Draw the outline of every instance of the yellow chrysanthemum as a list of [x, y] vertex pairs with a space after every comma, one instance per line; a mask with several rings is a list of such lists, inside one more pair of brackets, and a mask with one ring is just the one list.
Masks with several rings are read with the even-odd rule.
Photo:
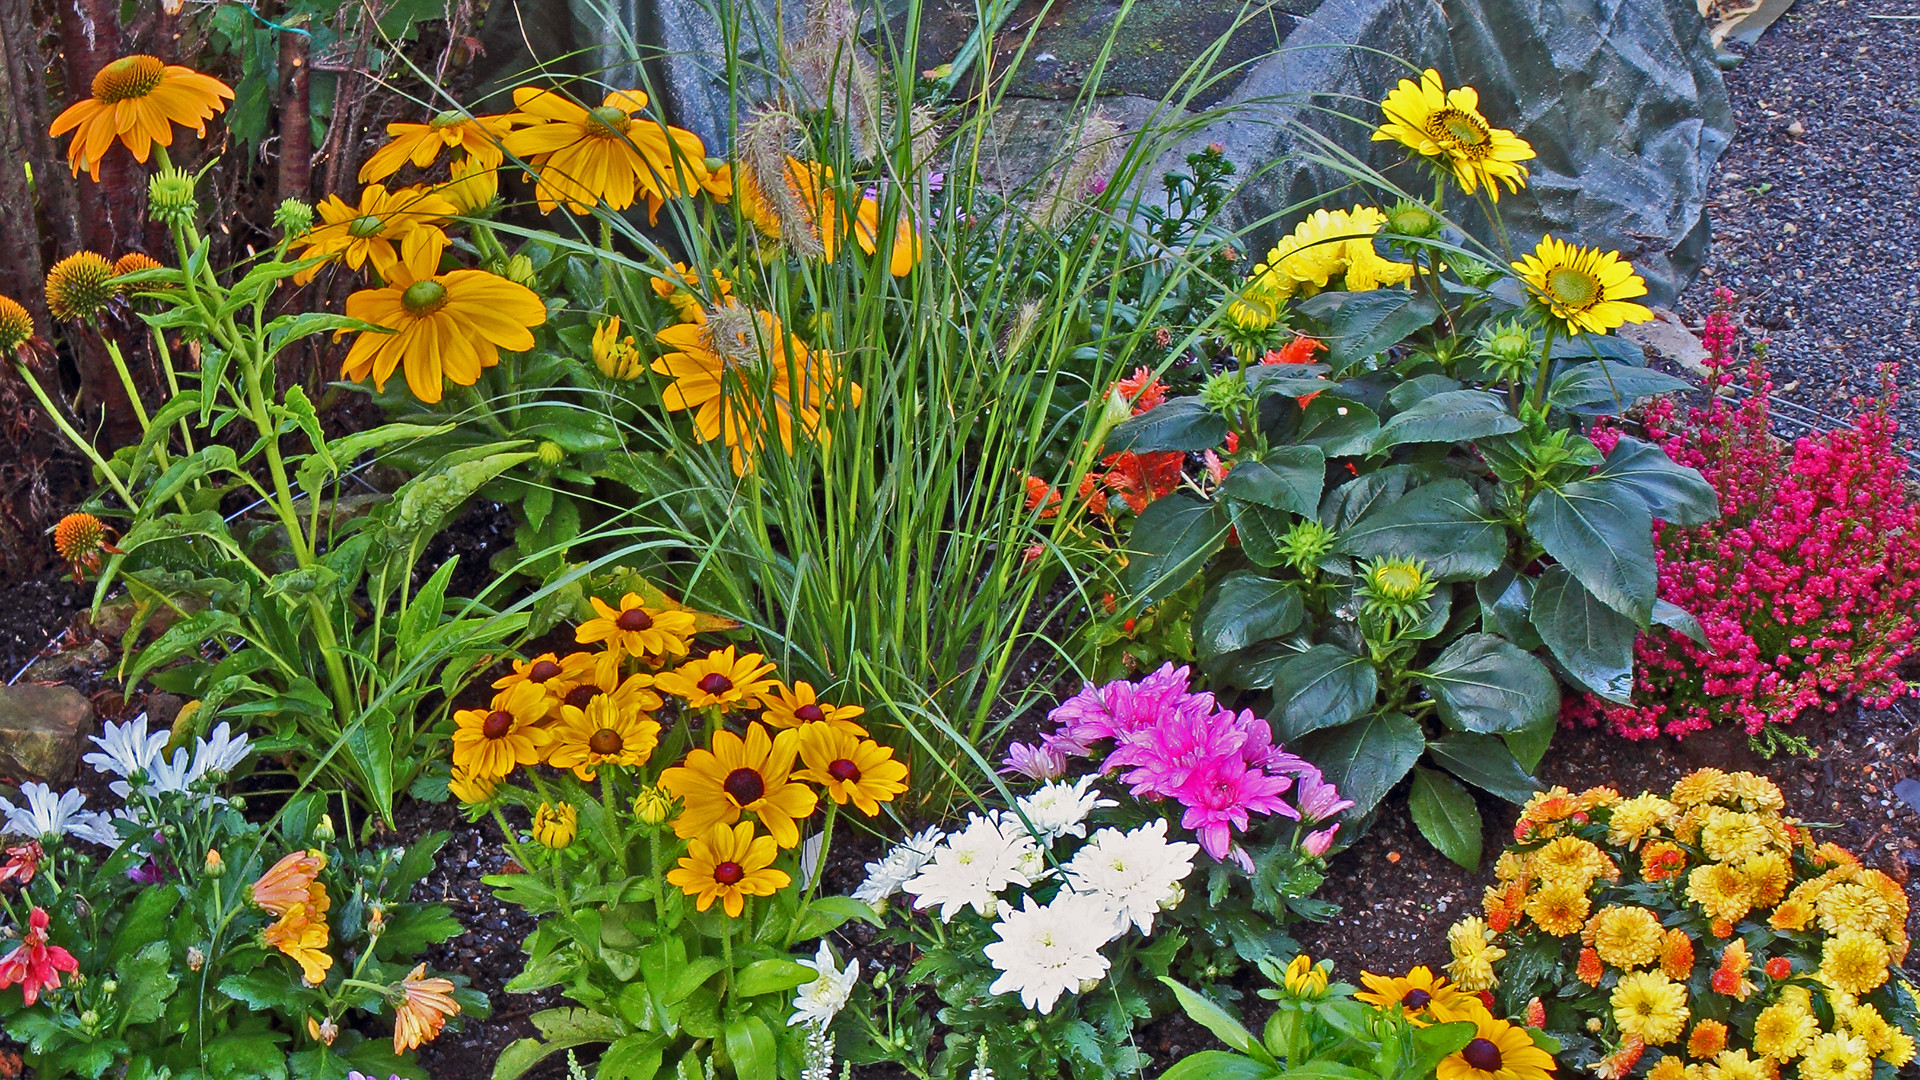
[[1638, 1036], [1651, 1046], [1663, 1045], [1678, 1039], [1686, 1027], [1690, 1014], [1685, 985], [1674, 982], [1659, 970], [1624, 974], [1611, 993], [1610, 1004], [1615, 1025], [1624, 1034]]
[[1556, 936], [1563, 937], [1579, 932], [1590, 912], [1590, 901], [1584, 885], [1568, 881], [1551, 879], [1530, 898], [1526, 906], [1526, 913], [1542, 931]]
[[440, 402], [446, 381], [462, 386], [473, 386], [483, 369], [498, 364], [500, 351], [523, 352], [536, 344], [530, 328], [546, 322], [546, 307], [532, 290], [486, 271], [467, 269], [436, 273], [429, 247], [418, 247], [414, 261], [402, 260], [386, 287], [355, 292], [346, 299], [346, 315], [391, 330], [360, 332], [343, 364], [342, 377], [354, 382], [371, 376], [380, 390], [396, 369], [402, 367], [410, 392], [425, 404]]
[[1740, 872], [1747, 882], [1755, 907], [1765, 909], [1779, 903], [1784, 896], [1792, 877], [1792, 871], [1786, 856], [1778, 851], [1766, 851], [1741, 863]]
[[717, 897], [729, 917], [740, 917], [746, 896], [770, 896], [791, 882], [790, 875], [771, 866], [779, 851], [772, 837], [755, 837], [752, 823], [742, 821], [735, 826], [719, 825], [689, 840], [687, 856], [680, 859], [677, 868], [668, 872], [667, 880], [695, 898], [697, 910], [705, 912]]
[[1618, 871], [1611, 859], [1594, 844], [1576, 836], [1563, 836], [1550, 841], [1532, 854], [1530, 866], [1543, 882], [1574, 886], [1583, 891], [1597, 878], [1615, 878]]
[[690, 638], [694, 637], [696, 620], [690, 612], [649, 607], [640, 593], [623, 594], [618, 610], [595, 597], [588, 598], [598, 616], [581, 624], [576, 631], [576, 642], [583, 644], [604, 642], [609, 651], [636, 658], [647, 664], [659, 664], [671, 657], [688, 655]]
[[1310, 293], [1326, 287], [1334, 276], [1344, 275], [1347, 291], [1365, 291], [1409, 281], [1414, 271], [1413, 265], [1385, 259], [1374, 249], [1374, 238], [1386, 224], [1385, 214], [1375, 208], [1355, 205], [1351, 210], [1317, 210], [1268, 252], [1266, 263], [1256, 266], [1253, 275], [1262, 295], [1278, 303], [1300, 292]]
[[300, 966], [304, 981], [309, 985], [317, 986], [324, 982], [334, 960], [326, 951], [329, 940], [329, 928], [323, 911], [314, 911], [305, 903], [295, 903], [276, 921], [261, 931], [261, 941], [292, 959]]
[[0, 296], [0, 359], [10, 358], [32, 339], [35, 328], [30, 315], [24, 306], [9, 297]]
[[534, 684], [522, 683], [495, 695], [488, 709], [458, 710], [454, 715], [456, 730], [452, 738], [452, 764], [478, 778], [495, 779], [507, 776], [515, 766], [531, 766], [539, 763], [551, 734], [536, 726], [547, 714], [548, 704], [540, 688]]
[[554, 726], [546, 763], [555, 768], [570, 769], [582, 781], [593, 781], [601, 764], [631, 768], [643, 765], [657, 745], [661, 725], [639, 709], [622, 708], [613, 695], [595, 694], [584, 708], [563, 703], [559, 722]]
[[1687, 897], [1713, 919], [1723, 919], [1729, 922], [1737, 922], [1746, 916], [1752, 907], [1753, 895], [1746, 878], [1735, 868], [1724, 864], [1715, 863], [1699, 866], [1689, 872], [1687, 883]]
[[1871, 1056], [1864, 1041], [1859, 1038], [1836, 1032], [1819, 1035], [1811, 1041], [1798, 1065], [1798, 1077], [1802, 1080], [1870, 1080], [1873, 1072]]
[[571, 803], [562, 801], [557, 807], [544, 801], [537, 808], [532, 820], [530, 831], [535, 841], [545, 847], [554, 850], [564, 849], [570, 845], [578, 832], [578, 812]]
[[[321, 223], [290, 243], [299, 259], [341, 260], [357, 272], [370, 262], [381, 279], [392, 282], [401, 263], [417, 268], [414, 277], [425, 276], [435, 271], [449, 242], [441, 227], [458, 210], [442, 196], [416, 187], [389, 191], [383, 184], [366, 185], [356, 206], [331, 194], [314, 207]], [[326, 263], [318, 263], [294, 275], [296, 285], [310, 281]]]
[[1820, 927], [1831, 934], [1851, 930], [1883, 936], [1893, 924], [1894, 909], [1880, 891], [1865, 884], [1846, 882], [1821, 891], [1816, 905]]
[[1778, 1067], [1765, 1057], [1753, 1058], [1746, 1049], [1728, 1049], [1718, 1054], [1703, 1075], [1703, 1080], [1778, 1080]]
[[1587, 925], [1587, 936], [1603, 961], [1610, 966], [1624, 970], [1631, 970], [1654, 963], [1660, 956], [1665, 940], [1665, 931], [1655, 913], [1646, 908], [1634, 906], [1609, 906], [1594, 915]]
[[1680, 811], [1674, 804], [1654, 794], [1646, 793], [1624, 801], [1612, 808], [1608, 822], [1609, 829], [1608, 842], [1635, 851], [1642, 842], [1672, 819]]
[[205, 135], [206, 122], [234, 98], [234, 91], [221, 81], [183, 66], [166, 64], [151, 55], [131, 55], [109, 63], [93, 76], [91, 97], [72, 104], [53, 121], [48, 134], [55, 139], [70, 131], [75, 133], [67, 151], [70, 168], [75, 176], [84, 164], [93, 180], [99, 181], [99, 163], [116, 138], [141, 162], [147, 162], [153, 145], [171, 146], [174, 124], [194, 129], [197, 138]]
[[1872, 1004], [1855, 1002], [1851, 1004], [1836, 1005], [1835, 1010], [1837, 1021], [1848, 1033], [1862, 1039], [1867, 1045], [1869, 1052], [1877, 1056], [1885, 1054], [1893, 1045], [1893, 1035], [1898, 1029], [1888, 1021]]
[[1629, 299], [1647, 294], [1645, 282], [1617, 253], [1579, 247], [1545, 235], [1534, 251], [1511, 265], [1549, 314], [1563, 322], [1569, 335], [1584, 332], [1603, 334], [1628, 322], [1645, 322], [1653, 318], [1650, 309]]
[[1371, 137], [1376, 141], [1398, 141], [1418, 154], [1433, 159], [1451, 171], [1462, 189], [1470, 196], [1483, 186], [1491, 199], [1498, 201], [1501, 183], [1514, 192], [1526, 184], [1529, 169], [1521, 163], [1537, 156], [1530, 145], [1507, 129], [1494, 128], [1478, 110], [1478, 92], [1470, 86], [1447, 90], [1437, 70], [1425, 69], [1419, 82], [1403, 78], [1380, 104], [1385, 120]]
[[1774, 910], [1769, 920], [1769, 925], [1775, 930], [1802, 931], [1813, 922], [1817, 912], [1813, 906], [1798, 898], [1790, 896]]
[[1772, 836], [1758, 815], [1719, 807], [1708, 809], [1698, 842], [1709, 859], [1731, 863], [1740, 863], [1766, 850]]
[[888, 801], [907, 790], [907, 765], [893, 759], [892, 749], [824, 723], [811, 723], [799, 727], [801, 759], [805, 767], [794, 774], [796, 778], [817, 784], [837, 804], [852, 803], [868, 816], [877, 816], [880, 810], [879, 802]]
[[49, 271], [46, 278], [46, 299], [49, 312], [57, 320], [66, 321], [89, 320], [104, 311], [118, 294], [118, 290], [112, 283], [115, 273], [112, 262], [99, 253], [83, 250], [61, 259]]
[[389, 122], [385, 128], [390, 140], [367, 159], [357, 175], [361, 183], [384, 180], [409, 163], [422, 170], [434, 166], [443, 151], [452, 151], [488, 170], [498, 169], [505, 160], [500, 144], [516, 120], [511, 114], [472, 116], [460, 110], [449, 110], [438, 114], [425, 123]]
[[1436, 1067], [1436, 1080], [1552, 1080], [1555, 1064], [1552, 1056], [1537, 1046], [1524, 1028], [1493, 1016], [1484, 1007], [1473, 1009], [1468, 1017], [1475, 1025], [1475, 1036], [1460, 1050], [1443, 1058]]
[[1885, 941], [1877, 935], [1849, 930], [1832, 935], [1823, 943], [1819, 977], [1829, 986], [1848, 993], [1866, 994], [1886, 983], [1889, 976], [1890, 959]]
[[1458, 921], [1448, 930], [1447, 939], [1452, 960], [1447, 969], [1449, 976], [1460, 990], [1471, 994], [1491, 989], [1498, 983], [1491, 965], [1506, 957], [1506, 950], [1492, 944], [1492, 933], [1483, 919], [1471, 916]]
[[699, 837], [717, 825], [732, 825], [746, 812], [756, 815], [778, 846], [791, 848], [800, 842], [796, 821], [812, 814], [818, 803], [817, 794], [790, 776], [799, 747], [799, 731], [789, 730], [770, 738], [764, 726], [752, 722], [745, 738], [723, 729], [714, 733], [710, 749], [693, 749], [682, 765], [663, 771], [660, 786], [683, 801], [684, 811], [674, 823], [675, 833], [683, 838]]
[[1690, 1080], [1685, 1063], [1677, 1056], [1669, 1055], [1662, 1058], [1647, 1072], [1645, 1080]]
[[1754, 1053], [1784, 1064], [1800, 1056], [1819, 1032], [1818, 1022], [1809, 1009], [1795, 1000], [1783, 999], [1763, 1009], [1754, 1020], [1752, 1047]]
[[519, 87], [513, 93], [517, 113], [511, 116], [518, 128], [501, 138], [504, 151], [529, 162], [536, 185], [535, 196], [541, 211], [549, 212], [562, 205], [575, 214], [589, 214], [601, 203], [613, 211], [626, 210], [641, 196], [647, 201], [651, 221], [667, 199], [693, 195], [707, 183], [706, 150], [697, 134], [645, 117], [648, 95], [638, 90], [615, 90], [605, 95], [601, 106], [588, 108], [556, 92], [533, 87]]
[[800, 728], [815, 724], [824, 724], [857, 736], [867, 736], [867, 730], [854, 721], [865, 712], [863, 705], [835, 705], [820, 699], [812, 685], [805, 681], [795, 681], [790, 689], [783, 684], [776, 684], [771, 695], [762, 695], [763, 721], [776, 728]]
[[660, 690], [683, 699], [689, 709], [713, 708], [728, 712], [739, 707], [753, 708], [762, 706], [767, 698], [773, 695], [778, 682], [769, 676], [775, 667], [758, 652], [736, 653], [735, 646], [731, 645], [659, 675], [654, 682]]
[[1729, 793], [1739, 804], [1742, 809], [1753, 812], [1777, 813], [1785, 808], [1784, 795], [1772, 780], [1747, 771], [1738, 771], [1729, 775]]
[[1425, 966], [1415, 966], [1403, 977], [1386, 976], [1362, 971], [1361, 978], [1366, 988], [1353, 994], [1357, 1000], [1384, 1008], [1397, 1006], [1415, 1026], [1452, 1022], [1466, 1018], [1480, 1002], [1461, 992]]

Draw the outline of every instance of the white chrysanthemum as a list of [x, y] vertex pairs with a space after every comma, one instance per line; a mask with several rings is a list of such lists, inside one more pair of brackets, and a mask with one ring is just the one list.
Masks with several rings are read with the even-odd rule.
[[874, 907], [901, 890], [905, 883], [919, 874], [946, 835], [938, 827], [930, 827], [893, 848], [879, 861], [866, 863], [867, 878], [853, 894], [854, 898]]
[[802, 959], [796, 962], [817, 971], [817, 979], [798, 988], [793, 1003], [794, 1012], [787, 1022], [789, 1026], [805, 1023], [824, 1029], [845, 1005], [858, 981], [859, 961], [850, 958], [844, 970], [838, 969], [828, 944], [822, 941], [813, 960]]
[[997, 893], [1009, 885], [1030, 886], [1034, 858], [1039, 855], [1038, 848], [1022, 826], [1004, 828], [999, 822], [974, 813], [965, 829], [947, 838], [920, 872], [902, 888], [915, 897], [915, 907], [923, 908], [939, 905], [942, 922], [949, 921], [961, 908], [970, 906], [982, 916], [988, 916], [995, 906]]
[[1017, 799], [1017, 806], [1042, 843], [1049, 845], [1062, 836], [1085, 837], [1085, 818], [1096, 808], [1116, 806], [1114, 801], [1101, 798], [1099, 792], [1089, 788], [1095, 777], [1089, 775], [1072, 784], [1061, 781], [1050, 781], [1034, 793]]
[[[170, 757], [163, 754], [155, 756], [145, 774], [144, 782], [139, 785], [141, 790], [154, 795], [185, 792], [195, 776], [192, 771], [191, 761], [185, 748], [177, 748]], [[124, 802], [132, 797], [133, 785], [127, 780], [116, 780], [108, 786]]]
[[20, 790], [27, 804], [23, 809], [0, 797], [0, 811], [4, 811], [5, 823], [0, 829], [6, 833], [44, 840], [68, 836], [112, 847], [118, 844], [119, 836], [107, 815], [82, 809], [86, 798], [74, 788], [55, 797], [48, 785], [30, 782], [22, 785]]
[[248, 736], [244, 733], [233, 735], [224, 720], [214, 728], [209, 739], [198, 739], [189, 772], [189, 780], [196, 780], [210, 775], [223, 776], [232, 772], [249, 754]]
[[118, 724], [111, 722], [105, 724], [101, 735], [89, 739], [102, 751], [85, 755], [82, 760], [104, 775], [108, 773], [124, 778], [146, 773], [163, 751], [171, 734], [165, 729], [150, 734], [148, 715], [143, 712], [132, 720]]
[[982, 949], [994, 968], [1003, 973], [988, 989], [993, 994], [1018, 993], [1024, 1005], [1048, 1014], [1062, 993], [1079, 992], [1084, 984], [1105, 977], [1110, 963], [1100, 950], [1108, 941], [1113, 915], [1093, 896], [1063, 892], [1047, 906], [1037, 906], [1030, 895], [1021, 909], [1007, 911], [994, 928], [1000, 939]]
[[1113, 911], [1116, 919], [1115, 937], [1131, 926], [1151, 935], [1156, 914], [1167, 901], [1178, 901], [1182, 881], [1191, 873], [1198, 844], [1167, 841], [1168, 821], [1159, 818], [1128, 833], [1111, 828], [1100, 829], [1089, 842], [1078, 850], [1065, 869], [1076, 892], [1094, 895]]

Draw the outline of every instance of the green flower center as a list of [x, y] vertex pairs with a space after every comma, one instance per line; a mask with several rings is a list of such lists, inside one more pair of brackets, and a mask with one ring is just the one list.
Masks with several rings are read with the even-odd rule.
[[437, 114], [430, 120], [428, 125], [431, 130], [438, 131], [458, 126], [466, 120], [466, 115], [458, 110], [448, 110]]
[[447, 299], [447, 291], [444, 285], [434, 279], [426, 279], [414, 283], [406, 288], [401, 297], [403, 305], [409, 313], [419, 316], [429, 315], [443, 307]]
[[1408, 600], [1418, 596], [1424, 584], [1423, 575], [1418, 567], [1410, 564], [1387, 564], [1378, 568], [1375, 573], [1376, 589], [1387, 598], [1395, 600]]
[[1599, 302], [1603, 297], [1603, 287], [1598, 278], [1585, 271], [1570, 267], [1556, 267], [1546, 274], [1546, 291], [1550, 300], [1557, 306], [1571, 310], [1583, 310]]
[[350, 236], [359, 239], [366, 239], [376, 236], [382, 231], [384, 224], [381, 218], [373, 215], [361, 215], [351, 220], [348, 225], [347, 231]]
[[590, 136], [608, 139], [622, 139], [632, 124], [632, 120], [624, 110], [610, 106], [600, 106], [588, 110], [587, 132]]
[[1426, 126], [1427, 134], [1448, 149], [1459, 151], [1487, 146], [1490, 138], [1490, 129], [1486, 122], [1477, 116], [1457, 109], [1449, 108], [1437, 111], [1430, 116]]

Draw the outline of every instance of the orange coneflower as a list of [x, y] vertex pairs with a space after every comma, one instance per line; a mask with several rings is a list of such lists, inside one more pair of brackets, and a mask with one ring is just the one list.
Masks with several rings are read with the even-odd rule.
[[639, 90], [615, 90], [606, 95], [601, 106], [589, 108], [556, 92], [535, 87], [520, 87], [514, 91], [514, 123], [524, 125], [502, 137], [503, 150], [528, 161], [533, 168], [536, 201], [543, 212], [563, 205], [573, 213], [586, 214], [602, 203], [616, 212], [632, 206], [637, 196], [645, 196], [651, 219], [666, 199], [693, 194], [709, 183], [705, 148], [697, 134], [642, 116], [649, 97]]
[[[440, 195], [417, 188], [404, 188], [392, 191], [377, 183], [366, 186], [356, 206], [331, 195], [314, 207], [322, 223], [292, 242], [302, 249], [297, 257], [344, 261], [356, 271], [369, 262], [382, 279], [393, 280], [400, 262], [436, 268], [449, 241], [440, 227], [458, 208]], [[306, 284], [325, 263], [302, 269], [294, 278], [295, 284]]]
[[414, 968], [393, 990], [397, 998], [395, 1005], [396, 1021], [393, 1044], [395, 1054], [402, 1054], [434, 1039], [443, 1028], [447, 1017], [460, 1014], [460, 1006], [453, 996], [454, 984], [446, 978], [425, 976], [425, 963]]
[[82, 569], [98, 572], [101, 568], [101, 553], [118, 554], [123, 553], [108, 541], [109, 530], [99, 519], [89, 513], [79, 512], [64, 516], [56, 526], [54, 532], [54, 545], [57, 552], [72, 568], [76, 581], [81, 580]]
[[151, 55], [133, 55], [114, 60], [99, 71], [92, 81], [92, 97], [72, 104], [55, 119], [48, 133], [56, 138], [70, 131], [76, 132], [68, 150], [68, 161], [75, 176], [84, 164], [93, 180], [99, 181], [99, 164], [116, 137], [143, 163], [147, 161], [154, 143], [164, 148], [172, 143], [172, 124], [193, 128], [197, 137], [204, 137], [206, 121], [226, 107], [222, 99], [232, 100], [235, 92], [221, 81], [182, 66], [165, 64]]
[[[115, 278], [122, 278], [137, 273], [164, 268], [164, 264], [143, 252], [127, 252], [114, 261], [112, 265]], [[123, 294], [134, 291], [138, 286], [122, 283], [116, 286], [117, 290]]]
[[55, 319], [66, 321], [86, 320], [104, 311], [118, 294], [118, 290], [112, 283], [116, 273], [113, 262], [97, 252], [83, 250], [70, 255], [56, 263], [49, 271], [46, 280], [46, 298], [49, 311]]
[[497, 364], [500, 350], [519, 352], [535, 347], [530, 328], [546, 322], [546, 308], [534, 291], [487, 271], [464, 269], [435, 273], [438, 254], [423, 246], [396, 266], [386, 287], [355, 292], [346, 301], [346, 315], [387, 328], [391, 333], [363, 331], [355, 341], [343, 365], [343, 378], [358, 382], [371, 375], [380, 390], [396, 368], [403, 368], [409, 390], [421, 401], [432, 405], [442, 399], [445, 381], [464, 386], [474, 385], [483, 369]]
[[30, 314], [23, 305], [8, 297], [0, 296], [0, 358], [9, 357], [16, 353], [33, 338], [35, 328]]

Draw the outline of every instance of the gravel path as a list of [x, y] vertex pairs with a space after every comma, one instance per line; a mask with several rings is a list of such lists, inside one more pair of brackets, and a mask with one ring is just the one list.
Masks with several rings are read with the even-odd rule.
[[1708, 210], [1715, 238], [1708, 266], [1682, 299], [1682, 314], [1696, 324], [1715, 286], [1728, 285], [1743, 299], [1748, 324], [1771, 335], [1776, 387], [1786, 400], [1834, 416], [1847, 416], [1850, 398], [1879, 391], [1878, 367], [1893, 364], [1906, 397], [1898, 409], [1904, 434], [1920, 438], [1920, 370], [1913, 346], [1920, 309], [1920, 0], [1801, 0], [1726, 74], [1739, 132], [1715, 170]]

